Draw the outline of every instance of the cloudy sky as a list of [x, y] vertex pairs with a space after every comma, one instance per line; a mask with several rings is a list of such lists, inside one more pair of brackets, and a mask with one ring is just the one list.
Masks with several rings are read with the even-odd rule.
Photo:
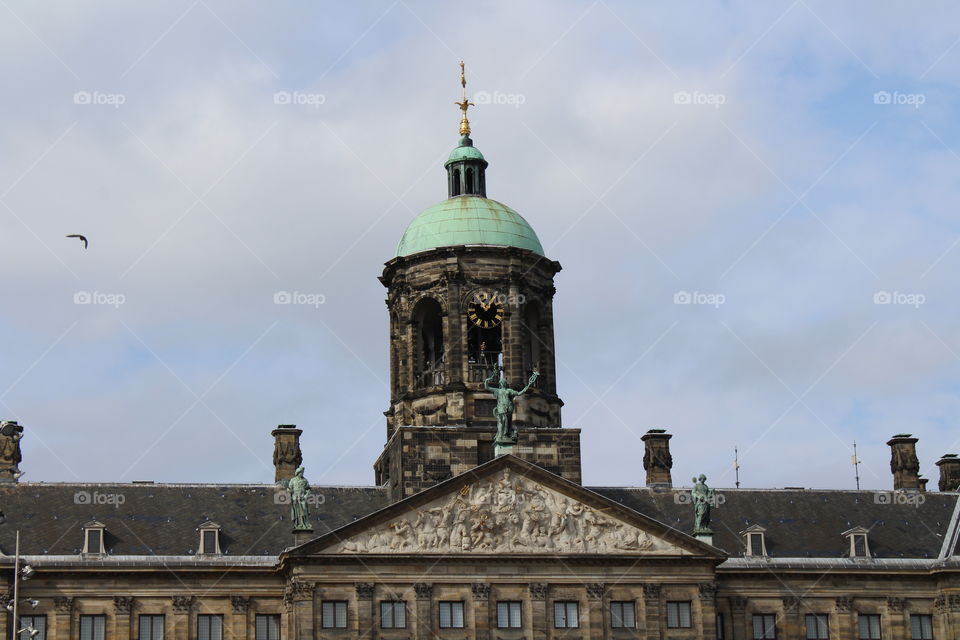
[[[386, 433], [387, 317], [378, 275], [411, 218], [446, 195], [442, 161], [457, 140], [458, 59], [467, 61], [475, 143], [489, 159], [488, 193], [524, 214], [563, 271], [557, 276], [556, 331], [564, 426], [581, 428], [586, 485], [643, 484], [641, 434], [654, 426], [671, 430], [676, 483], [705, 472], [715, 486], [733, 486], [733, 447], [740, 449], [743, 486], [852, 488], [851, 445], [858, 442], [864, 487], [890, 487], [888, 437], [901, 431], [916, 434], [923, 472], [935, 482], [939, 455], [960, 449], [960, 328], [955, 274], [960, 266], [960, 136], [958, 6], [950, 2], [615, 2], [238, 2], [231, 0], [42, 3], [0, 0], [0, 224], [5, 268], [0, 283], [0, 415], [26, 425], [23, 468], [31, 481], [272, 481], [270, 429], [281, 422], [301, 425], [308, 476], [316, 484], [368, 484]], [[313, 295], [320, 305], [274, 305], [280, 291]], [[64, 235], [88, 235], [89, 249]]]

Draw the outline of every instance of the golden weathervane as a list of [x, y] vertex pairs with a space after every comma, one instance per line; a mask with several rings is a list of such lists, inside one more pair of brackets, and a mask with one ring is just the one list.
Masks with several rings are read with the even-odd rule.
[[475, 106], [474, 103], [468, 101], [466, 92], [465, 66], [463, 61], [460, 61], [460, 82], [462, 87], [463, 93], [462, 101], [453, 103], [459, 106], [462, 112], [462, 117], [459, 132], [461, 136], [467, 136], [471, 133], [470, 126], [467, 114], [469, 106]]

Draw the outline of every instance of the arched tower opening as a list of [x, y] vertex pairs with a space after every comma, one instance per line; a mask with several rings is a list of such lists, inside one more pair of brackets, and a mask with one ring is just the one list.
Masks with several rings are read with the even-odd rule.
[[468, 316], [467, 342], [468, 382], [481, 383], [495, 371], [503, 353], [503, 328], [502, 323], [485, 323], [490, 326], [484, 326], [473, 321]]
[[413, 321], [415, 336], [415, 344], [414, 381], [417, 388], [421, 388], [444, 385], [444, 355], [443, 312], [439, 302], [431, 298], [425, 298], [417, 303], [413, 313]]

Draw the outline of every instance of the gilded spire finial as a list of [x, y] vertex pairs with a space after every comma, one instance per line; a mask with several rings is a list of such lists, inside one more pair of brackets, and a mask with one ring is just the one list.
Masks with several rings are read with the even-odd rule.
[[463, 93], [462, 101], [453, 103], [459, 106], [462, 112], [462, 117], [459, 131], [461, 136], [467, 136], [471, 133], [469, 119], [468, 121], [467, 113], [469, 106], [475, 106], [474, 103], [468, 101], [466, 93], [466, 89], [465, 66], [463, 61], [460, 61], [460, 81]]

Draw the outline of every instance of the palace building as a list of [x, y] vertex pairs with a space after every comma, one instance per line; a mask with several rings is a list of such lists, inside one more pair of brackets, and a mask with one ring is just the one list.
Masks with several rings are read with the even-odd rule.
[[[58, 483], [20, 482], [20, 440], [31, 433], [12, 421], [0, 427], [0, 547], [6, 616], [0, 616], [0, 635], [28, 640], [543, 640], [960, 639], [960, 457], [941, 457], [939, 491], [928, 490], [919, 470], [915, 437], [902, 433], [891, 438], [891, 490], [717, 489], [673, 487], [669, 432], [653, 428], [643, 436], [644, 484], [628, 487], [589, 487], [582, 484], [579, 428], [564, 425], [556, 376], [553, 305], [560, 264], [547, 256], [532, 226], [515, 210], [487, 196], [486, 159], [472, 141], [465, 90], [459, 140], [445, 163], [447, 198], [414, 218], [382, 271], [389, 321], [389, 394], [384, 445], [370, 487], [315, 486], [304, 496], [290, 482], [304, 462], [299, 438], [321, 436], [288, 424], [272, 429], [276, 484]], [[527, 392], [514, 398], [515, 443], [495, 443], [498, 405], [485, 383], [499, 378]], [[308, 505], [307, 526], [294, 526], [290, 495]]]

